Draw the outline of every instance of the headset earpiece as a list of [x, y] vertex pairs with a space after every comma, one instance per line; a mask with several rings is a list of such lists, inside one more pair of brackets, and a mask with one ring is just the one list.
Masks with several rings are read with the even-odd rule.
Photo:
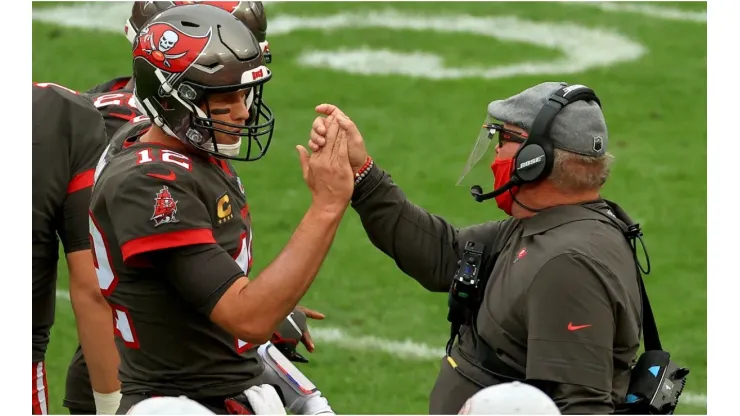
[[514, 165], [514, 176], [518, 178], [524, 183], [534, 182], [549, 175], [552, 169], [552, 165], [553, 157], [549, 157], [548, 154], [552, 155], [553, 152], [551, 143], [544, 144], [536, 143], [527, 143], [525, 142], [516, 153]]

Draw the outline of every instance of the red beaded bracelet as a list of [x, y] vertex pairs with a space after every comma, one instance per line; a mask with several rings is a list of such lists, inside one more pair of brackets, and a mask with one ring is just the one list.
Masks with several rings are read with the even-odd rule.
[[374, 163], [373, 159], [369, 156], [368, 156], [365, 163], [364, 164], [355, 174], [355, 185], [359, 184], [366, 176], [369, 171], [373, 167]]

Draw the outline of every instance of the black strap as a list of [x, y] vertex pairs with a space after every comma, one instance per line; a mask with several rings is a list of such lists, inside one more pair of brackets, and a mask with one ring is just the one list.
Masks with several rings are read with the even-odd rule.
[[651, 307], [640, 271], [638, 270], [639, 281], [643, 308], [643, 334], [645, 351], [658, 350], [662, 350], [662, 348], [657, 327]]
[[482, 274], [480, 284], [481, 289], [480, 293], [481, 299], [485, 292], [490, 278], [493, 272], [493, 270], [500, 254], [517, 229], [518, 228], [518, 225], [508, 225], [510, 229], [503, 240], [499, 240], [499, 245], [492, 245], [490, 255], [483, 260], [483, 264], [481, 268], [481, 272]]
[[[480, 306], [496, 262], [501, 252], [518, 227], [517, 225], [508, 225], [510, 228], [503, 240], [498, 240], [499, 244], [492, 244], [488, 255], [483, 257], [479, 273], [479, 283], [476, 302]], [[477, 317], [478, 307], [468, 313], [467, 320], [451, 319], [450, 337], [446, 346], [446, 352], [448, 356], [450, 355], [454, 342], [459, 336], [460, 329], [462, 325], [469, 325], [473, 330], [475, 321]], [[448, 319], [455, 318], [453, 313], [449, 313]]]
[[[643, 311], [642, 312], [643, 336], [645, 351], [658, 350], [662, 350], [659, 334], [642, 276], [643, 271], [648, 274], [650, 270], [649, 259], [647, 255], [647, 251], [642, 240], [642, 234], [638, 224], [634, 223], [624, 211], [616, 204], [608, 200], [604, 200], [618, 219], [628, 226], [626, 228], [608, 215], [596, 209], [581, 205], [580, 206], [598, 214], [602, 217], [608, 219], [610, 224], [615, 225], [623, 234], [627, 240], [633, 253], [640, 291]], [[647, 259], [647, 271], [643, 270], [640, 264], [637, 255], [637, 246], [636, 242], [638, 238], [641, 243]]]

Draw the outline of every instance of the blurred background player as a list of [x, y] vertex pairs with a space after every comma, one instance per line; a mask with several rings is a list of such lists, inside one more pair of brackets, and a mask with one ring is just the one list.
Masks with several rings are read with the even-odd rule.
[[62, 242], [66, 256], [70, 281], [70, 295], [82, 347], [89, 357], [93, 384], [89, 389], [108, 394], [114, 399], [114, 404], [91, 402], [94, 411], [96, 403], [100, 414], [113, 414], [118, 406], [116, 397], [120, 395], [117, 375], [118, 357], [113, 340], [113, 329], [110, 309], [99, 290], [88, 235], [88, 210], [95, 166], [107, 143], [103, 120], [92, 104], [76, 92], [57, 85], [41, 83], [32, 86], [33, 107], [32, 150], [32, 257], [33, 298], [32, 305], [33, 414], [48, 414], [48, 392], [44, 360], [55, 310], [58, 251], [58, 239]]

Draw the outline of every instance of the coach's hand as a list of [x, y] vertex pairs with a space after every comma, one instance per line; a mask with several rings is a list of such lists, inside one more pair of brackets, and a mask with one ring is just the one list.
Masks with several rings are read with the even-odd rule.
[[327, 133], [325, 137], [325, 146], [309, 155], [307, 149], [300, 145], [296, 146], [300, 156], [300, 160], [304, 179], [312, 193], [313, 203], [325, 210], [333, 212], [342, 213], [347, 209], [354, 187], [354, 173], [349, 161], [347, 141], [344, 134], [340, 136], [339, 124], [331, 116], [327, 121]]
[[348, 144], [349, 157], [353, 172], [359, 171], [365, 163], [368, 155], [363, 138], [357, 127], [347, 115], [336, 106], [331, 104], [320, 104], [315, 108], [316, 112], [323, 115], [316, 118], [313, 123], [308, 146], [314, 153], [326, 145], [326, 135], [328, 131], [328, 121], [330, 117], [336, 119], [347, 138]]

